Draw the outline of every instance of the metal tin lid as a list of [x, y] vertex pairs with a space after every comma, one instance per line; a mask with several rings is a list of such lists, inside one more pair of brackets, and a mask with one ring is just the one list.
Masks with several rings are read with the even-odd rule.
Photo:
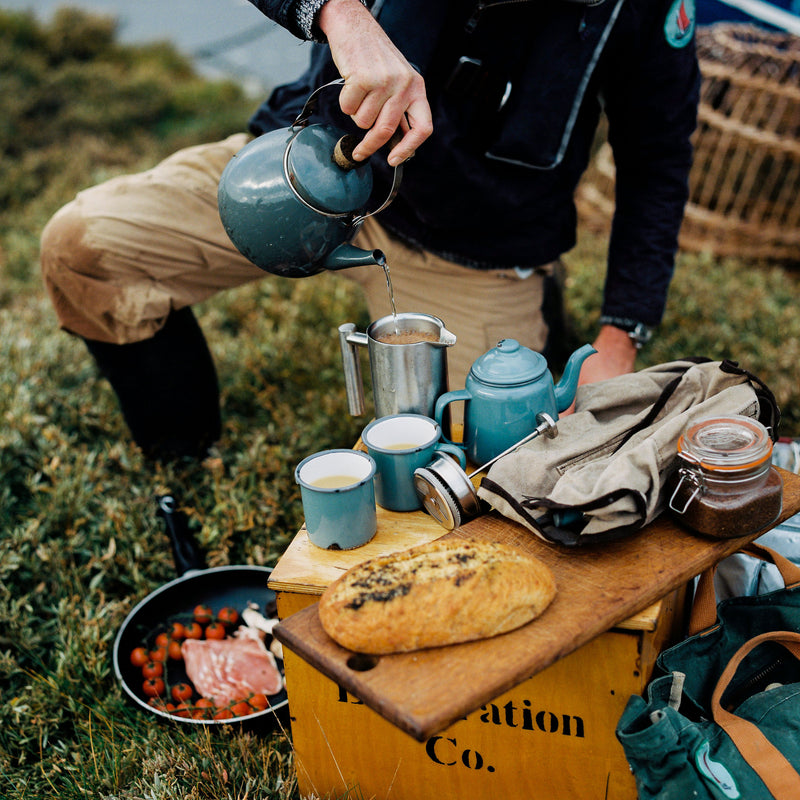
[[300, 197], [317, 210], [334, 214], [345, 214], [357, 212], [364, 208], [372, 192], [373, 180], [371, 167], [366, 161], [351, 169], [341, 168], [333, 159], [334, 147], [344, 133], [331, 125], [319, 124], [301, 128], [288, 144], [287, 163], [288, 178]]
[[547, 361], [542, 355], [522, 345], [515, 339], [503, 339], [493, 348], [481, 356], [473, 363], [470, 372], [481, 383], [499, 386], [509, 386], [525, 384], [539, 379], [547, 371]]
[[679, 439], [677, 447], [679, 455], [690, 462], [712, 471], [727, 471], [751, 469], [769, 460], [771, 456], [773, 443], [766, 428], [757, 420], [741, 415], [735, 415], [724, 417], [713, 417], [691, 424]]

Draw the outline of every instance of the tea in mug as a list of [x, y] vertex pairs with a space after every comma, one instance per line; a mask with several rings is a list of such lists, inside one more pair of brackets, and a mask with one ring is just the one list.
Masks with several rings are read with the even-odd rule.
[[329, 488], [327, 489], [341, 488], [358, 483], [360, 479], [356, 476], [340, 474], [334, 474], [332, 475], [326, 475], [311, 481], [309, 481], [309, 485], [319, 488]]
[[390, 450], [405, 450], [414, 449], [419, 447], [419, 443], [408, 442], [410, 443], [394, 443], [385, 445], [383, 449]]

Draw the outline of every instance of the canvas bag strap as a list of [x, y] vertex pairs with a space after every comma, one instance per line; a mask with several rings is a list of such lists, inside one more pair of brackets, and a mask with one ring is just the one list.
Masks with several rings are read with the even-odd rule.
[[[714, 587], [714, 576], [717, 564], [700, 574], [695, 592], [688, 628], [688, 635], [692, 636], [714, 626], [717, 618], [716, 599]], [[763, 545], [753, 542], [742, 548], [739, 552], [773, 563], [778, 569], [786, 588], [790, 588], [800, 583], [800, 568], [779, 553]]]
[[750, 639], [735, 653], [720, 677], [712, 697], [711, 708], [713, 719], [727, 734], [745, 760], [756, 773], [776, 800], [795, 800], [800, 797], [800, 775], [778, 749], [769, 741], [755, 724], [728, 711], [721, 706], [720, 700], [742, 661], [750, 652], [764, 642], [773, 641], [781, 644], [800, 661], [800, 634], [783, 631], [771, 631]]

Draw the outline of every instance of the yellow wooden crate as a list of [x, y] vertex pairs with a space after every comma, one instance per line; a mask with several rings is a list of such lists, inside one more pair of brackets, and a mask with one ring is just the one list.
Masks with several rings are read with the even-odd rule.
[[[614, 729], [630, 695], [642, 693], [651, 675], [658, 653], [679, 636], [683, 621], [683, 589], [603, 635], [421, 744], [387, 721], [286, 648], [285, 668], [298, 782], [303, 797], [356, 797], [398, 800], [436, 800], [441, 797], [486, 800], [542, 797], [551, 800], [636, 800], [635, 785]], [[378, 508], [378, 534], [368, 545], [349, 552], [323, 551], [311, 544], [304, 529], [297, 535], [271, 575], [270, 585], [276, 592], [281, 620], [315, 602], [326, 586], [344, 570], [365, 559], [413, 546], [440, 537], [445, 531], [424, 513], [398, 514]], [[482, 664], [475, 663], [476, 676]]]

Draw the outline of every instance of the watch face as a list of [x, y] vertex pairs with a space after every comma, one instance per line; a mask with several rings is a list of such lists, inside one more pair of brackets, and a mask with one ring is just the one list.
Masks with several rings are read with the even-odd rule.
[[640, 323], [628, 331], [628, 334], [637, 346], [640, 347], [645, 344], [651, 339], [652, 331], [642, 323]]

